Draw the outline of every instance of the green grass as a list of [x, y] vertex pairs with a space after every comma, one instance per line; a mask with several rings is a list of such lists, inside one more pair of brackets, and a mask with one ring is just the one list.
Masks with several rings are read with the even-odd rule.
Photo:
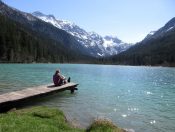
[[90, 126], [88, 130], [78, 129], [80, 128], [75, 128], [68, 123], [62, 111], [59, 110], [54, 108], [42, 107], [34, 107], [30, 108], [19, 110], [12, 111], [4, 114], [0, 114], [0, 132], [87, 132], [85, 131], [94, 132], [124, 132], [111, 123], [107, 121], [96, 121]]

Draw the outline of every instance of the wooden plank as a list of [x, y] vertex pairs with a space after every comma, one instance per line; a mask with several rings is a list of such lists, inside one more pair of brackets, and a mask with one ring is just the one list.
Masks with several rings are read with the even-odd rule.
[[47, 94], [58, 91], [63, 90], [71, 90], [71, 89], [76, 87], [78, 84], [71, 82], [70, 83], [64, 84], [65, 85], [54, 87], [56, 86], [50, 85], [45, 85], [29, 88], [18, 91], [14, 91], [9, 93], [7, 93], [0, 95], [0, 106], [3, 103], [7, 102], [11, 102], [25, 99], [32, 97], [34, 97], [40, 95]]

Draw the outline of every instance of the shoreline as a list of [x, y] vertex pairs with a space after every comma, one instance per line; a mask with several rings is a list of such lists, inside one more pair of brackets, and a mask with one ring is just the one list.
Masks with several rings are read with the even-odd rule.
[[27, 63], [13, 62], [0, 62], [0, 64], [17, 64], [15, 65], [20, 64], [27, 64], [25, 65], [30, 64], [37, 64], [35, 65], [40, 64], [69, 64], [67, 65], [71, 64], [75, 64], [76, 66], [76, 64], [87, 65], [102, 65], [117, 66], [126, 66], [141, 67], [161, 67], [165, 68], [163, 67], [168, 68], [175, 68], [175, 64], [163, 65], [165, 64], [161, 65], [131, 65], [125, 64], [127, 65], [117, 64], [113, 64], [103, 63], [105, 64], [101, 63], [102, 64], [98, 63], [77, 63], [79, 62], [75, 63], [58, 63], [60, 62], [56, 63], [50, 63], [52, 62], [45, 63], [43, 62], [39, 63], [41, 62], [37, 63]]

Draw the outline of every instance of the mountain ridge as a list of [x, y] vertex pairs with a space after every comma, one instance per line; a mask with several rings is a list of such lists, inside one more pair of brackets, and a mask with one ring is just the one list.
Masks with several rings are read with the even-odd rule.
[[175, 29], [175, 17], [174, 17], [168, 21], [164, 26], [160, 28], [156, 31], [152, 31], [140, 42], [144, 42], [143, 43], [148, 40], [151, 39], [155, 39], [161, 36], [162, 36], [168, 32]]
[[[74, 23], [66, 20], [60, 20], [56, 19], [53, 15], [46, 15], [38, 11], [31, 13], [38, 18], [53, 25], [58, 28], [64, 30], [74, 36], [77, 40], [79, 42], [89, 51], [91, 55], [96, 57], [103, 56], [108, 56], [120, 53], [120, 52], [124, 51], [130, 47], [132, 45], [123, 42], [117, 38], [111, 37], [109, 43], [109, 38], [107, 41], [106, 37], [108, 36], [103, 37], [98, 34], [94, 32], [88, 32], [78, 26]], [[117, 41], [112, 41], [115, 39]]]
[[123, 52], [115, 56], [111, 57], [108, 61], [109, 61], [118, 64], [133, 65], [160, 65], [171, 66], [175, 66], [175, 18], [173, 18], [169, 21], [162, 27], [155, 32], [153, 32], [150, 36], [145, 38], [145, 39], [138, 43], [133, 46], [126, 51]]
[[[36, 57], [33, 58], [28, 60], [20, 60], [19, 58], [19, 61], [14, 59], [8, 59], [7, 54], [7, 52], [11, 52], [8, 54], [12, 54], [11, 53], [16, 54], [16, 56], [20, 56], [24, 54], [21, 54], [17, 55], [17, 50], [12, 49], [15, 47], [7, 48], [10, 50], [7, 50], [3, 48], [1, 50], [1, 54], [0, 58], [3, 59], [0, 61], [21, 62], [25, 62], [23, 61], [30, 62], [34, 61], [39, 62], [44, 62], [48, 60], [50, 62], [64, 62], [62, 61], [68, 62], [75, 62], [75, 60], [78, 62], [85, 62], [86, 59], [88, 62], [94, 58], [88, 56], [85, 50], [86, 49], [82, 50], [81, 45], [80, 45], [76, 43], [80, 43], [74, 39], [75, 38], [63, 30], [55, 28], [55, 27], [48, 23], [44, 22], [39, 19], [28, 13], [26, 13], [10, 7], [1, 1], [0, 2], [0, 15], [6, 19], [8, 19], [9, 24], [11, 20], [12, 25], [10, 27], [12, 27], [14, 33], [15, 29], [16, 29], [17, 34], [19, 29], [14, 26], [13, 25], [19, 25], [19, 28], [22, 27], [22, 29], [25, 32], [23, 37], [27, 40], [26, 42], [26, 46], [33, 45], [28, 43], [38, 43], [41, 51], [42, 54], [44, 50], [44, 54], [48, 52], [51, 54], [43, 60], [44, 61], [36, 59]], [[10, 36], [2, 33], [7, 31], [3, 28], [2, 27], [6, 27], [6, 25], [1, 25], [1, 29], [3, 30], [0, 35], [3, 38], [1, 42], [2, 42], [0, 46], [5, 46], [6, 48], [5, 44], [7, 44], [5, 38], [7, 37], [9, 41], [9, 45], [16, 43], [17, 46], [22, 45], [20, 44], [25, 42], [21, 40], [20, 41], [16, 40], [14, 43], [14, 40], [18, 38], [16, 34], [12, 34], [13, 37], [8, 37]], [[28, 38], [31, 38], [31, 40], [28, 40], [25, 35], [26, 34], [33, 34]], [[50, 46], [46, 50], [45, 47], [47, 47], [50, 42]], [[55, 55], [53, 55], [50, 49], [52, 49]], [[43, 40], [43, 48], [41, 43]], [[20, 31], [19, 33], [21, 37], [22, 36]], [[54, 58], [54, 61], [49, 59]], [[5, 54], [5, 58], [4, 59], [3, 54]], [[8, 32], [6, 32], [10, 34], [9, 29]], [[38, 39], [35, 41], [32, 39]], [[68, 58], [68, 61], [66, 61], [66, 58]], [[71, 60], [70, 58], [72, 58], [72, 61]], [[3, 24], [5, 23], [0, 23]], [[44, 49], [43, 51], [41, 50]]]
[[20, 23], [24, 26], [31, 29], [32, 30], [43, 36], [54, 40], [60, 43], [61, 44], [65, 45], [67, 49], [66, 49], [69, 53], [69, 50], [71, 50], [75, 52], [79, 53], [83, 55], [88, 55], [88, 54], [85, 48], [79, 44], [79, 43], [73, 36], [69, 34], [65, 31], [61, 29], [56, 28], [52, 25], [41, 20], [29, 13], [26, 13], [18, 10], [14, 8], [9, 7], [9, 6], [2, 2], [0, 2], [0, 13], [6, 16], [12, 20], [13, 20]]

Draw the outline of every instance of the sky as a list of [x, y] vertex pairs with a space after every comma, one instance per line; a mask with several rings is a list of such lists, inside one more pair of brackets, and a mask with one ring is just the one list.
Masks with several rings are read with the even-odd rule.
[[166, 24], [169, 20], [175, 17], [175, 0], [1, 0], [10, 6], [11, 6], [25, 12], [31, 13], [35, 11], [39, 11], [45, 14], [53, 14], [57, 19], [61, 19], [68, 20], [72, 22], [89, 32], [93, 31], [103, 36], [107, 35], [116, 36], [123, 41], [129, 43], [135, 43], [141, 41], [150, 31], [154, 31], [160, 28]]

